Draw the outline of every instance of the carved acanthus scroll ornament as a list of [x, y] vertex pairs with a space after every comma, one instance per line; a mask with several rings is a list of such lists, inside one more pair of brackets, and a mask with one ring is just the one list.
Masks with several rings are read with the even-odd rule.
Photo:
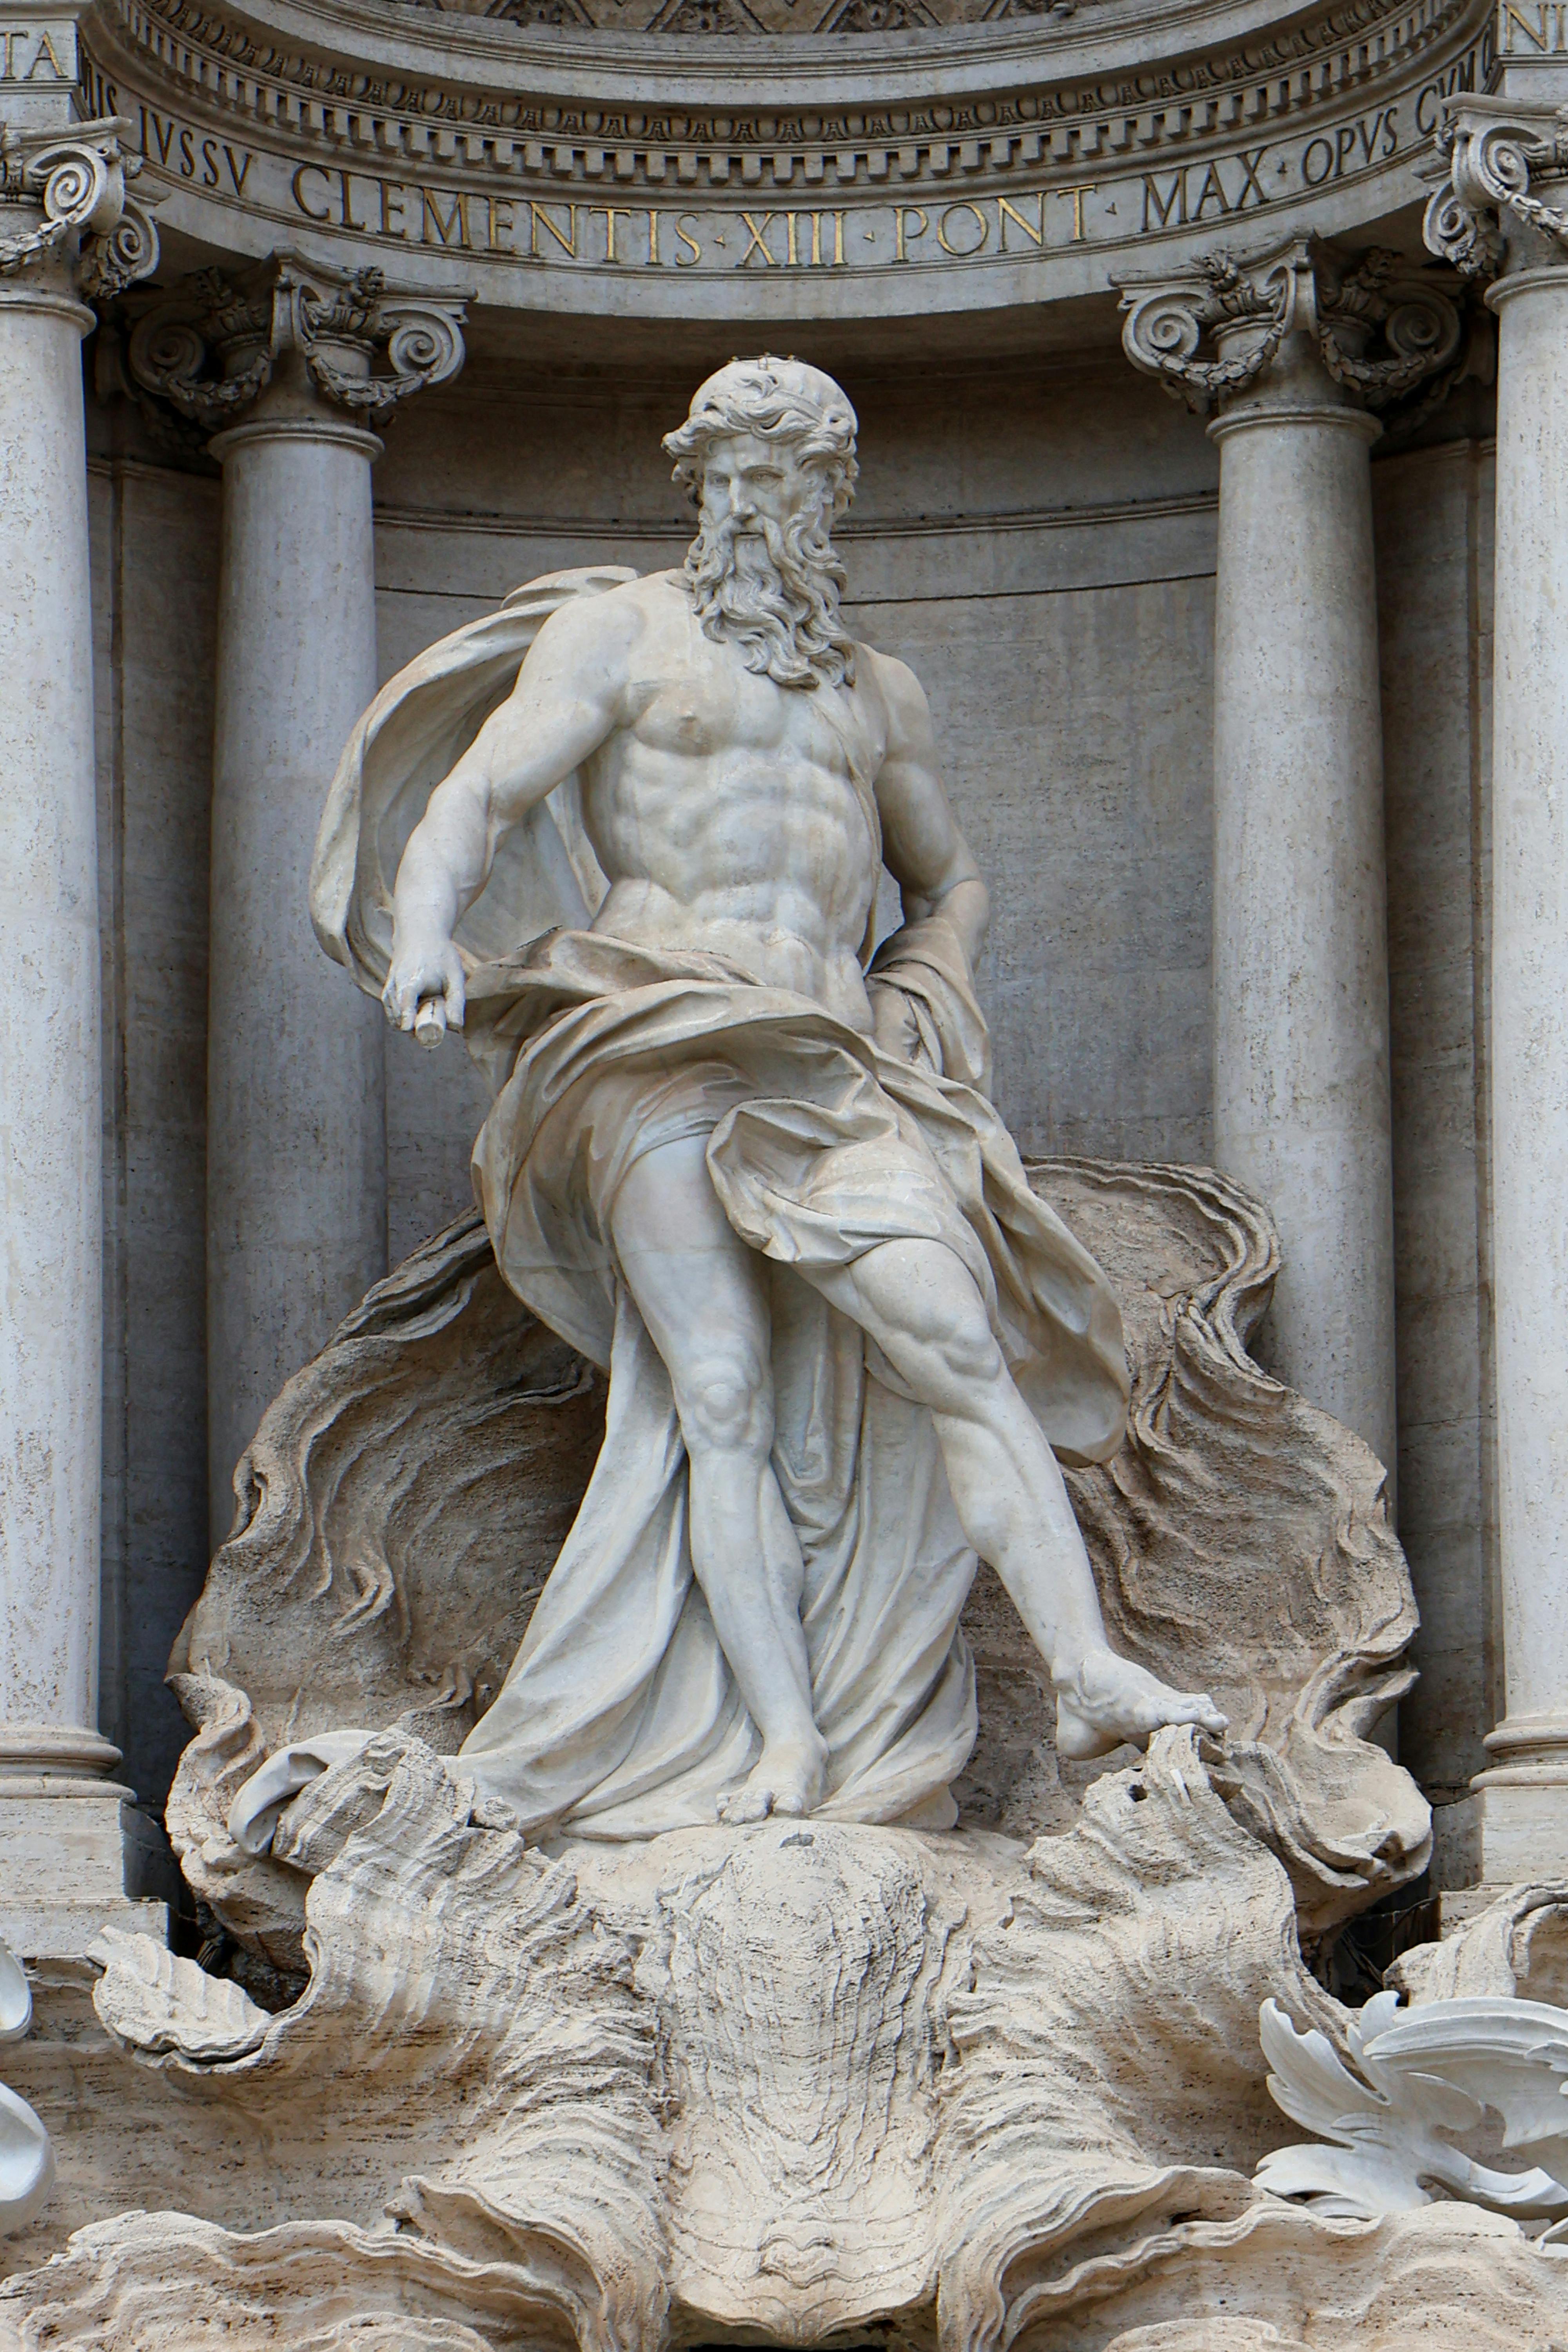
[[1400, 253], [1375, 247], [1351, 263], [1311, 238], [1257, 261], [1245, 262], [1226, 252], [1200, 257], [1187, 278], [1125, 287], [1122, 293], [1124, 350], [1133, 363], [1196, 413], [1209, 413], [1224, 397], [1243, 394], [1264, 376], [1289, 336], [1301, 335], [1312, 345], [1329, 375], [1372, 411], [1386, 407], [1456, 361], [1463, 340], [1459, 311], [1447, 294], [1421, 277]]
[[382, 272], [373, 267], [346, 273], [284, 252], [240, 278], [213, 268], [196, 273], [172, 296], [146, 310], [131, 332], [126, 360], [135, 385], [167, 401], [179, 415], [210, 432], [237, 421], [265, 389], [292, 365], [313, 394], [359, 424], [376, 426], [409, 394], [456, 376], [464, 361], [462, 301], [428, 299], [388, 286]]
[[0, 278], [13, 278], [54, 257], [77, 260], [76, 278], [84, 295], [109, 297], [151, 273], [158, 262], [158, 238], [151, 213], [126, 193], [126, 182], [142, 169], [141, 158], [123, 150], [121, 138], [130, 126], [111, 116], [71, 125], [68, 130], [0, 125]]
[[[1448, 158], [1449, 178], [1429, 199], [1423, 227], [1427, 247], [1468, 278], [1494, 278], [1510, 258], [1523, 267], [1560, 262], [1568, 257], [1568, 110], [1468, 100], [1450, 107], [1437, 137], [1438, 150]], [[1532, 182], [1554, 183], [1563, 203], [1553, 204], [1531, 192]]]

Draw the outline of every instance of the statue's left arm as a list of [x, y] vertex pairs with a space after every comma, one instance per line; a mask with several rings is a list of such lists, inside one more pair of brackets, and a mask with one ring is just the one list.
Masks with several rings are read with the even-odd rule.
[[971, 964], [984, 943], [990, 912], [987, 889], [950, 806], [942, 780], [929, 707], [922, 688], [906, 665], [889, 656], [873, 655], [874, 673], [887, 713], [887, 750], [875, 789], [882, 825], [884, 863], [900, 885], [905, 921], [912, 923], [940, 913], [952, 928]]

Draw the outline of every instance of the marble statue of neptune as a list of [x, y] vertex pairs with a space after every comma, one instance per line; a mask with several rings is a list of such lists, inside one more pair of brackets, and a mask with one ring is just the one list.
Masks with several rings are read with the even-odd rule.
[[[610, 1373], [605, 1441], [591, 1485], [504, 1686], [466, 1742], [461, 1762], [527, 1826], [613, 1838], [778, 1813], [945, 1827], [976, 1729], [973, 1664], [958, 1622], [978, 1556], [994, 1565], [1051, 1675], [1059, 1753], [1085, 1759], [1175, 1722], [1226, 1727], [1207, 1696], [1176, 1692], [1111, 1650], [1058, 1462], [1104, 1460], [1121, 1441], [1128, 1388], [1118, 1308], [1100, 1268], [1035, 1192], [985, 1091], [989, 1054], [971, 971], [987, 924], [988, 895], [944, 794], [925, 695], [908, 667], [849, 635], [831, 529], [853, 495], [857, 418], [839, 385], [810, 365], [763, 357], [713, 374], [665, 446], [696, 506], [699, 531], [680, 571], [556, 574], [436, 649], [383, 693], [345, 755], [317, 854], [317, 929], [405, 1030], [462, 1026], [499, 1090], [474, 1151], [475, 1182], [503, 1276], [528, 1307]], [[366, 912], [367, 797], [404, 809], [387, 940]], [[500, 914], [521, 868], [558, 873], [560, 920], [507, 933]], [[874, 950], [873, 910], [884, 866], [900, 889], [903, 926]]]

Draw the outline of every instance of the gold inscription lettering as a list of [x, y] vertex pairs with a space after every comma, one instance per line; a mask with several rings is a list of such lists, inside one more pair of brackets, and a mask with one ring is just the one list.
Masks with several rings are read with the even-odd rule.
[[49, 31], [44, 27], [39, 34], [39, 46], [26, 78], [29, 81], [37, 78], [43, 61], [47, 56], [53, 79], [72, 79], [58, 55]]
[[1004, 252], [1007, 250], [1006, 228], [1009, 219], [1038, 247], [1044, 247], [1044, 194], [1037, 195], [1037, 221], [1033, 225], [1005, 197], [996, 198], [999, 242]]
[[776, 266], [774, 256], [765, 242], [765, 232], [776, 215], [771, 211], [763, 215], [760, 227], [750, 212], [742, 212], [740, 218], [749, 234], [751, 241], [736, 267], [745, 268], [754, 253], [760, 253], [764, 266]]
[[[967, 259], [979, 253], [987, 243], [989, 225], [976, 205], [969, 202], [960, 202], [946, 206], [937, 226], [938, 241], [943, 251], [954, 257]], [[957, 246], [949, 240], [948, 228], [956, 215], [969, 214], [979, 231], [978, 239], [973, 244]]]
[[617, 220], [631, 220], [637, 216], [631, 209], [595, 205], [586, 208], [590, 217], [603, 214], [606, 223], [605, 261], [612, 264], [626, 261], [627, 256], [616, 253], [616, 225]]
[[448, 197], [450, 208], [444, 222], [438, 208], [440, 192], [421, 190], [422, 217], [421, 242], [468, 247], [468, 196], [464, 194], [453, 193]]
[[[895, 262], [905, 263], [910, 258], [907, 250], [907, 238], [911, 236], [917, 237], [924, 235], [928, 225], [926, 213], [920, 206], [895, 206]], [[919, 225], [910, 228], [911, 222]]]
[[690, 235], [683, 224], [699, 216], [689, 212], [679, 216], [676, 222], [676, 235], [679, 245], [687, 248], [687, 252], [677, 251], [676, 267], [684, 268], [697, 266], [701, 260], [701, 248], [697, 239]]
[[577, 205], [574, 202], [561, 206], [568, 214], [568, 227], [564, 234], [550, 217], [547, 209], [535, 200], [530, 199], [530, 238], [529, 259], [540, 258], [538, 231], [543, 227], [568, 256], [575, 260], [577, 253]]
[[1537, 52], [1546, 51], [1551, 46], [1548, 34], [1546, 0], [1540, 0], [1533, 25], [1524, 9], [1513, 5], [1513, 0], [1505, 0], [1502, 10], [1503, 30], [1503, 47], [1505, 54], [1512, 54], [1516, 48], [1514, 37], [1516, 28]]
[[1092, 184], [1083, 184], [1056, 190], [1057, 194], [1071, 197], [1073, 205], [1073, 226], [1070, 243], [1086, 242], [1083, 209], [1083, 199], [1086, 194], [1092, 192]]
[[1156, 176], [1143, 175], [1143, 207], [1142, 227], [1146, 234], [1152, 226], [1151, 215], [1155, 215], [1155, 226], [1163, 227], [1171, 226], [1173, 214], [1176, 225], [1184, 226], [1186, 221], [1184, 173], [1173, 173], [1169, 193], [1162, 199]]
[[331, 218], [330, 206], [324, 204], [321, 211], [315, 211], [306, 198], [304, 184], [308, 178], [320, 178], [326, 184], [330, 176], [324, 167], [312, 164], [305, 164], [298, 167], [293, 174], [291, 185], [294, 200], [298, 207], [306, 217], [315, 222], [327, 223]]

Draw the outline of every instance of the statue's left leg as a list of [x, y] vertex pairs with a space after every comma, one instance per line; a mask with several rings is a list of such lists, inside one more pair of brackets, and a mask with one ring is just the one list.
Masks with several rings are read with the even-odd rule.
[[1051, 1672], [1058, 1696], [1058, 1752], [1079, 1758], [1106, 1752], [1125, 1739], [1142, 1744], [1163, 1723], [1197, 1723], [1217, 1735], [1226, 1724], [1207, 1695], [1178, 1692], [1110, 1650], [1089, 1560], [1056, 1458], [1007, 1370], [977, 1286], [963, 1262], [940, 1242], [899, 1239], [880, 1244], [847, 1265], [809, 1273], [827, 1299], [868, 1331], [913, 1395], [931, 1411], [960, 1522], [975, 1550], [994, 1567]]

